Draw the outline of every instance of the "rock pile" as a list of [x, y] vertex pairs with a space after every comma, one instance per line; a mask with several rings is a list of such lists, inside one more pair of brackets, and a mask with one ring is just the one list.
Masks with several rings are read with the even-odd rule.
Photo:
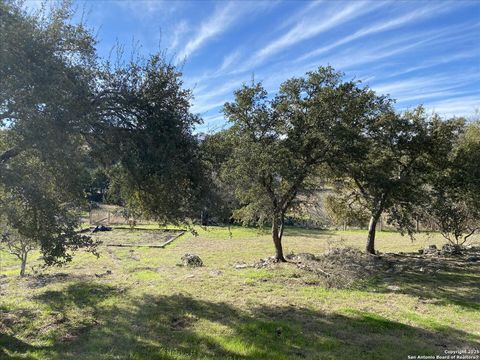
[[200, 257], [194, 254], [189, 253], [185, 253], [181, 258], [182, 264], [183, 266], [194, 267], [201, 267], [203, 266], [203, 262]]

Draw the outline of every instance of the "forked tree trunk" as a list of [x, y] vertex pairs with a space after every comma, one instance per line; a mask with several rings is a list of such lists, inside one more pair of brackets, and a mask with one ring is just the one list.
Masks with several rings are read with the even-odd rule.
[[272, 236], [275, 247], [275, 260], [279, 262], [286, 262], [286, 259], [284, 258], [282, 245], [281, 240], [282, 242], [283, 230], [283, 221], [279, 221], [278, 217], [274, 216], [272, 220]]

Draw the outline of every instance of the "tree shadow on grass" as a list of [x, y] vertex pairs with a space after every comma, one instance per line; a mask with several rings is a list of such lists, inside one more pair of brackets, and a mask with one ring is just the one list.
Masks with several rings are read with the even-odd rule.
[[35, 346], [31, 345], [26, 342], [19, 339], [14, 336], [0, 333], [0, 359], [4, 359], [17, 360], [17, 359], [30, 360], [38, 359], [38, 357], [29, 354], [43, 350], [49, 349], [47, 347], [39, 346]]
[[442, 305], [452, 304], [473, 310], [480, 310], [480, 263], [472, 263], [465, 260], [465, 257], [433, 259], [423, 259], [405, 257], [398, 263], [405, 270], [391, 274], [384, 274], [376, 276], [371, 283], [376, 291], [389, 292], [388, 286], [395, 285], [400, 287], [396, 292], [418, 297], [421, 302]]
[[[261, 306], [248, 310], [242, 310], [225, 303], [215, 303], [183, 295], [163, 296], [144, 295], [123, 306], [98, 307], [98, 321], [100, 325], [80, 334], [75, 340], [68, 343], [57, 342], [54, 346], [55, 357], [63, 359], [216, 359], [320, 359], [324, 358], [347, 359], [395, 358], [404, 359], [410, 354], [443, 354], [444, 348], [461, 348], [474, 347], [480, 338], [452, 328], [447, 328], [440, 332], [429, 331], [392, 321], [372, 313], [353, 310], [340, 314], [330, 314], [305, 308], [286, 306]], [[77, 303], [82, 306], [92, 302], [88, 300]]]
[[68, 309], [73, 307], [80, 308], [91, 308], [92, 310], [96, 310], [97, 304], [109, 297], [120, 294], [123, 290], [113, 286], [104, 284], [100, 284], [87, 281], [82, 281], [69, 285], [60, 291], [54, 290], [49, 290], [33, 298], [42, 302], [48, 304], [51, 309], [57, 311], [64, 312]]
[[[47, 323], [43, 329], [33, 329], [37, 332], [28, 336], [38, 341], [40, 332], [43, 340], [52, 339], [57, 342], [62, 343], [70, 342], [79, 338], [84, 334], [89, 332], [98, 323], [96, 318], [100, 317], [98, 303], [114, 295], [118, 295], [122, 290], [112, 286], [92, 283], [84, 281], [68, 285], [65, 289], [58, 291], [49, 290], [33, 298], [45, 304], [51, 309], [51, 321]], [[39, 346], [31, 344], [15, 335], [18, 329], [25, 329], [25, 323], [33, 320], [34, 315], [25, 315], [25, 311], [21, 310], [18, 316], [15, 311], [3, 310], [3, 319], [0, 315], [0, 359], [28, 359], [51, 358], [43, 354], [55, 353], [55, 349], [51, 346]]]

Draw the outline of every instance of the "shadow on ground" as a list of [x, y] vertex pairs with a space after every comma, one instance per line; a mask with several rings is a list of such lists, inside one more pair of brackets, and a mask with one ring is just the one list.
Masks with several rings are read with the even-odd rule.
[[120, 305], [101, 305], [103, 301], [122, 290], [112, 287], [82, 283], [69, 286], [65, 291], [49, 291], [37, 299], [59, 312], [65, 312], [73, 307], [82, 312], [94, 314], [87, 327], [85, 322], [75, 325], [69, 323], [69, 331], [76, 336], [55, 338], [51, 347], [37, 348], [17, 339], [12, 335], [2, 336], [0, 342], [2, 359], [28, 358], [32, 352], [41, 351], [42, 358], [69, 359], [281, 359], [320, 359], [324, 358], [347, 359], [397, 358], [404, 359], [410, 354], [442, 354], [445, 349], [475, 347], [479, 343], [471, 339], [472, 335], [448, 327], [439, 332], [428, 331], [389, 320], [373, 313], [353, 311], [346, 315], [324, 313], [320, 311], [290, 306], [259, 306], [248, 311], [238, 309], [228, 304], [210, 302], [184, 295], [162, 296], [145, 295]]
[[454, 256], [443, 258], [414, 256], [410, 254], [395, 257], [392, 269], [400, 269], [391, 273], [382, 273], [374, 277], [371, 283], [372, 287], [383, 292], [389, 292], [389, 286], [398, 286], [397, 292], [417, 297], [422, 302], [440, 305], [456, 305], [473, 310], [480, 310], [480, 261], [473, 262], [467, 261], [471, 253], [467, 253], [463, 256]]

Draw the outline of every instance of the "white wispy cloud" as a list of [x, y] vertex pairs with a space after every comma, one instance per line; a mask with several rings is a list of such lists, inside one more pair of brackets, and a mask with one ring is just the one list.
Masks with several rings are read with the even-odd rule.
[[187, 4], [180, 2], [175, 2], [164, 0], [138, 0], [134, 1], [116, 1], [112, 3], [117, 6], [118, 6], [126, 11], [130, 14], [143, 21], [150, 20], [156, 17], [160, 16], [164, 17], [173, 13], [181, 8]]
[[[437, 47], [447, 47], [466, 40], [473, 39], [477, 36], [475, 31], [479, 24], [467, 24], [458, 26], [451, 26], [440, 30], [436, 29], [423, 32], [418, 32], [410, 34], [401, 34], [401, 36], [390, 38], [377, 44], [373, 43], [367, 46], [363, 43], [354, 47], [350, 47], [326, 57], [315, 60], [306, 66], [309, 67], [319, 63], [328, 63], [339, 69], [357, 68], [358, 69], [369, 63], [375, 62], [380, 64], [380, 66], [385, 66], [380, 61], [400, 55], [404, 55], [421, 48], [423, 51]], [[440, 58], [436, 57], [432, 62], [440, 61]], [[393, 77], [393, 74], [388, 75]]]
[[327, 52], [337, 47], [348, 43], [363, 37], [380, 33], [402, 27], [412, 22], [439, 15], [441, 13], [446, 11], [451, 8], [449, 5], [440, 3], [439, 5], [433, 6], [429, 5], [422, 8], [418, 8], [401, 16], [385, 21], [378, 22], [373, 25], [362, 28], [352, 34], [323, 47], [307, 53], [300, 57], [298, 60], [301, 61], [314, 57]]
[[246, 2], [238, 2], [220, 3], [216, 7], [212, 15], [200, 24], [199, 28], [196, 31], [196, 35], [191, 39], [187, 43], [177, 56], [177, 60], [182, 60], [197, 51], [210, 40], [220, 35], [231, 28], [236, 22], [242, 19], [245, 19], [247, 14], [251, 15], [263, 11], [268, 10], [276, 6], [277, 2], [262, 2], [253, 6]]
[[241, 52], [238, 48], [237, 50], [236, 50], [225, 56], [221, 65], [217, 72], [220, 73], [222, 73], [238, 60], [240, 58]]
[[426, 76], [419, 76], [390, 82], [386, 82], [372, 85], [372, 88], [379, 93], [385, 94], [389, 94], [394, 98], [398, 99], [398, 103], [419, 102], [424, 103], [436, 98], [442, 98], [447, 99], [461, 95], [470, 94], [476, 90], [473, 90], [480, 79], [480, 75], [473, 75], [467, 72], [452, 79], [451, 74], [445, 73], [436, 75], [434, 74]]
[[190, 28], [188, 23], [185, 19], [181, 21], [175, 25], [175, 29], [172, 33], [170, 42], [169, 47], [170, 50], [174, 51], [178, 46], [185, 35], [186, 35]]
[[212, 111], [219, 111], [219, 108], [224, 105], [225, 102], [233, 98], [234, 91], [240, 87], [243, 83], [248, 82], [251, 78], [247, 75], [241, 75], [239, 76], [232, 77], [225, 79], [221, 79], [214, 83], [206, 83], [194, 90], [195, 101], [192, 110], [196, 113], [204, 114]]
[[298, 43], [314, 37], [324, 32], [362, 15], [384, 5], [382, 2], [371, 3], [362, 1], [358, 1], [350, 3], [335, 3], [342, 5], [331, 7], [321, 14], [317, 13], [301, 20], [297, 24], [284, 34], [255, 53], [244, 68], [250, 68], [260, 63], [274, 55]]
[[420, 70], [421, 70], [462, 60], [469, 59], [475, 57], [480, 57], [480, 48], [471, 50], [459, 53], [450, 54], [443, 56], [437, 56], [433, 59], [422, 62], [418, 65], [411, 67], [406, 68], [390, 75], [390, 76], [394, 76], [403, 75]]
[[424, 104], [425, 107], [430, 110], [443, 116], [460, 116], [471, 117], [476, 113], [478, 117], [478, 113], [480, 110], [480, 92], [475, 95], [471, 96], [464, 96], [441, 100]]
[[210, 39], [222, 33], [231, 26], [238, 17], [238, 13], [234, 11], [235, 7], [234, 3], [228, 3], [227, 5], [217, 6], [214, 12], [207, 20], [202, 23], [197, 31], [197, 33], [185, 46], [179, 53], [177, 57], [180, 60], [189, 56], [197, 50], [206, 42]]

